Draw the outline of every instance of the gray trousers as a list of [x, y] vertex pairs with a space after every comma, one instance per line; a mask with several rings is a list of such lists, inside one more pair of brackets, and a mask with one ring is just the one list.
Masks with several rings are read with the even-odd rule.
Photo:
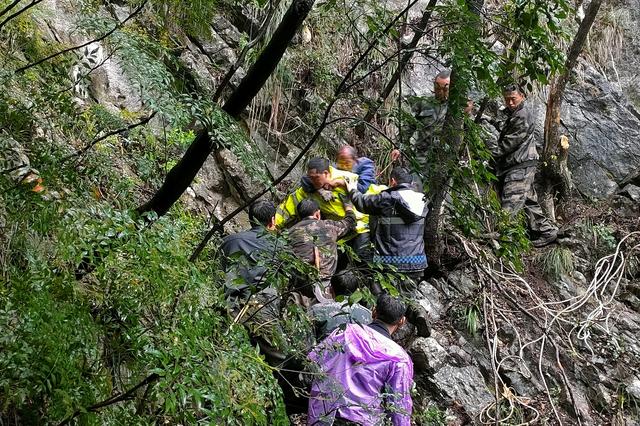
[[502, 177], [501, 203], [503, 208], [508, 211], [513, 215], [515, 215], [524, 208], [526, 215], [529, 227], [533, 232], [538, 233], [543, 237], [557, 231], [558, 228], [546, 217], [538, 202], [537, 196], [534, 185], [535, 177], [537, 170], [537, 165], [529, 165], [531, 166], [513, 168], [507, 171]]

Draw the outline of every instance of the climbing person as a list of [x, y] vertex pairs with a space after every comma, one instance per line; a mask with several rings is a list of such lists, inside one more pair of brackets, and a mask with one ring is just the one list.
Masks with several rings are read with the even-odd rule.
[[225, 292], [228, 297], [237, 297], [246, 301], [253, 289], [264, 287], [263, 283], [267, 270], [266, 266], [270, 257], [274, 256], [278, 243], [272, 232], [275, 228], [274, 224], [276, 208], [272, 202], [264, 200], [258, 200], [249, 206], [249, 219], [251, 226], [249, 230], [226, 236], [222, 241], [221, 250], [223, 255], [222, 260], [223, 267], [227, 273], [227, 280]]
[[320, 303], [332, 298], [329, 292], [329, 285], [331, 278], [336, 271], [338, 254], [337, 247], [337, 241], [355, 230], [356, 222], [353, 206], [348, 201], [344, 204], [345, 216], [342, 220], [321, 220], [321, 211], [315, 200], [309, 199], [303, 199], [297, 206], [297, 216], [302, 219], [288, 230], [289, 245], [294, 254], [318, 270], [321, 283], [321, 287], [314, 287], [314, 294]]
[[539, 237], [531, 243], [537, 247], [541, 247], [554, 241], [557, 237], [558, 229], [544, 214], [538, 202], [534, 184], [539, 156], [537, 151], [534, 132], [535, 126], [535, 119], [534, 112], [528, 103], [522, 90], [518, 85], [512, 84], [504, 88], [503, 95], [505, 104], [504, 115], [497, 123], [499, 133], [497, 137], [488, 137], [486, 144], [495, 161], [496, 175], [499, 179], [500, 196], [502, 207], [514, 216], [524, 208], [530, 229]]
[[427, 258], [425, 253], [423, 236], [424, 232], [425, 218], [428, 212], [427, 204], [424, 198], [424, 194], [413, 189], [412, 185], [413, 177], [407, 170], [401, 167], [395, 167], [391, 173], [389, 188], [377, 194], [366, 195], [359, 192], [354, 182], [350, 181], [346, 183], [348, 194], [356, 209], [370, 215], [370, 230], [375, 250], [374, 261], [397, 268], [399, 272], [414, 278], [420, 278], [427, 266]]
[[374, 321], [370, 325], [348, 324], [343, 328], [338, 328], [312, 350], [308, 357], [317, 373], [311, 387], [308, 412], [308, 425], [343, 425], [347, 424], [378, 425], [390, 423], [396, 426], [407, 426], [411, 424], [412, 401], [410, 393], [413, 381], [413, 363], [404, 349], [392, 340], [392, 336], [405, 321], [405, 313], [406, 307], [401, 301], [383, 293], [378, 299], [373, 314]]
[[[292, 224], [298, 217], [296, 208], [303, 199], [312, 199], [318, 204], [323, 219], [340, 221], [346, 217], [346, 211], [343, 201], [346, 196], [346, 190], [341, 186], [335, 184], [345, 179], [357, 181], [359, 176], [349, 171], [340, 170], [332, 166], [327, 158], [315, 157], [309, 160], [307, 164], [307, 176], [315, 191], [309, 192], [301, 185], [283, 201], [276, 210], [275, 225], [280, 228]], [[354, 210], [356, 221], [356, 230], [345, 238], [359, 257], [363, 260], [370, 260], [370, 245], [368, 219], [364, 214]]]
[[[358, 192], [354, 183], [350, 181], [346, 184], [350, 198], [357, 209], [370, 215], [371, 236], [374, 247], [374, 262], [378, 262], [389, 269], [394, 269], [406, 276], [407, 280], [399, 284], [402, 291], [410, 293], [416, 289], [428, 265], [423, 239], [426, 216], [428, 209], [424, 194], [415, 190], [413, 184], [413, 177], [405, 168], [395, 167], [391, 172], [389, 188], [376, 195], [364, 195]], [[425, 337], [430, 334], [426, 311], [417, 304], [411, 304], [408, 313], [409, 322], [417, 328], [418, 335]], [[382, 288], [373, 280], [371, 291], [375, 294], [381, 294]]]
[[372, 315], [370, 310], [358, 303], [348, 304], [348, 297], [354, 293], [359, 287], [358, 277], [353, 270], [348, 269], [334, 274], [331, 278], [330, 292], [333, 299], [341, 296], [346, 299], [340, 301], [332, 300], [325, 303], [320, 303], [313, 305], [309, 308], [309, 314], [314, 324], [317, 338], [324, 338], [335, 329], [345, 324], [351, 323], [364, 324], [369, 324], [372, 320]]

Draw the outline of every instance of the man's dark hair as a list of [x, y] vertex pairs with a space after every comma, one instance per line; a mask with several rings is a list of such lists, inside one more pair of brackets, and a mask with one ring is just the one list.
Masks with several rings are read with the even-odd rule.
[[249, 219], [251, 223], [255, 224], [259, 224], [265, 226], [269, 225], [270, 222], [276, 213], [276, 209], [275, 205], [271, 202], [266, 200], [259, 200], [250, 205], [249, 210]]
[[319, 210], [319, 206], [317, 202], [311, 199], [303, 199], [298, 205], [296, 209], [297, 213], [300, 218], [305, 218], [313, 215], [317, 211]]
[[392, 178], [399, 184], [407, 183], [411, 183], [413, 180], [413, 178], [410, 172], [406, 169], [402, 167], [398, 166], [392, 170], [391, 174], [391, 178]]
[[308, 161], [307, 166], [307, 170], [314, 170], [319, 173], [330, 170], [329, 169], [330, 163], [328, 159], [320, 157], [313, 157]]
[[519, 84], [515, 83], [513, 83], [506, 85], [503, 89], [503, 93], [508, 93], [517, 92], [523, 95], [525, 94], [522, 88]]
[[331, 279], [331, 285], [336, 296], [349, 296], [357, 290], [358, 286], [358, 278], [356, 274], [352, 271], [348, 269], [335, 274]]
[[451, 70], [447, 69], [444, 69], [437, 74], [434, 80], [434, 81], [438, 79], [450, 79], [451, 74]]
[[376, 308], [377, 319], [386, 324], [391, 325], [396, 323], [405, 315], [407, 308], [403, 302], [383, 292], [377, 299]]

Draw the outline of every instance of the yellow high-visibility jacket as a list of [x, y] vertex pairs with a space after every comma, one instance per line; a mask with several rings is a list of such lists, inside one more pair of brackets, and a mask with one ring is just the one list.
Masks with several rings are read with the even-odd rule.
[[[334, 188], [332, 191], [333, 197], [330, 201], [326, 201], [316, 192], [312, 193], [308, 193], [300, 186], [284, 200], [279, 206], [276, 211], [275, 220], [275, 225], [280, 228], [286, 226], [288, 223], [297, 218], [297, 205], [304, 199], [311, 198], [317, 202], [319, 206], [324, 219], [337, 220], [342, 220], [346, 214], [341, 197], [349, 197], [343, 188]], [[359, 176], [354, 173], [337, 169], [331, 166], [329, 167], [330, 179], [348, 178], [357, 181]], [[368, 216], [354, 209], [357, 222], [356, 227], [356, 233], [363, 233], [368, 232]], [[386, 188], [380, 185], [371, 185], [367, 193], [377, 193]]]

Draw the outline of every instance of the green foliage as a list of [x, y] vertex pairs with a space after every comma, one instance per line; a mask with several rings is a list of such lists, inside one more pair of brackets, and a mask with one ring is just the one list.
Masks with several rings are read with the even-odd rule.
[[570, 275], [574, 270], [573, 253], [568, 249], [564, 247], [552, 247], [538, 257], [538, 261], [542, 268], [542, 269], [546, 276], [553, 280], [557, 280], [563, 275]]
[[481, 315], [479, 310], [476, 305], [469, 305], [465, 310], [464, 316], [466, 326], [469, 333], [474, 336], [476, 335], [479, 325], [479, 319]]
[[437, 406], [431, 406], [425, 410], [418, 411], [414, 409], [414, 414], [413, 419], [417, 425], [422, 426], [445, 426], [447, 423], [446, 417], [446, 413], [438, 408]]
[[505, 4], [504, 8], [505, 12], [500, 23], [499, 31], [505, 31], [504, 38], [514, 43], [508, 47], [517, 50], [517, 54], [528, 59], [517, 61], [509, 59], [514, 57], [516, 52], [510, 51], [501, 64], [501, 75], [503, 83], [515, 79], [524, 83], [530, 92], [533, 88], [533, 83], [548, 84], [549, 78], [561, 70], [564, 65], [564, 55], [558, 47], [558, 41], [569, 38], [568, 30], [572, 27], [565, 25], [570, 12], [570, 4], [564, 0], [545, 1], [519, 0], [514, 0]]
[[589, 218], [580, 222], [576, 226], [576, 230], [578, 235], [587, 242], [592, 254], [592, 260], [595, 261], [602, 257], [613, 253], [617, 246], [618, 242], [614, 234], [613, 228], [604, 224], [598, 223], [593, 223]]

